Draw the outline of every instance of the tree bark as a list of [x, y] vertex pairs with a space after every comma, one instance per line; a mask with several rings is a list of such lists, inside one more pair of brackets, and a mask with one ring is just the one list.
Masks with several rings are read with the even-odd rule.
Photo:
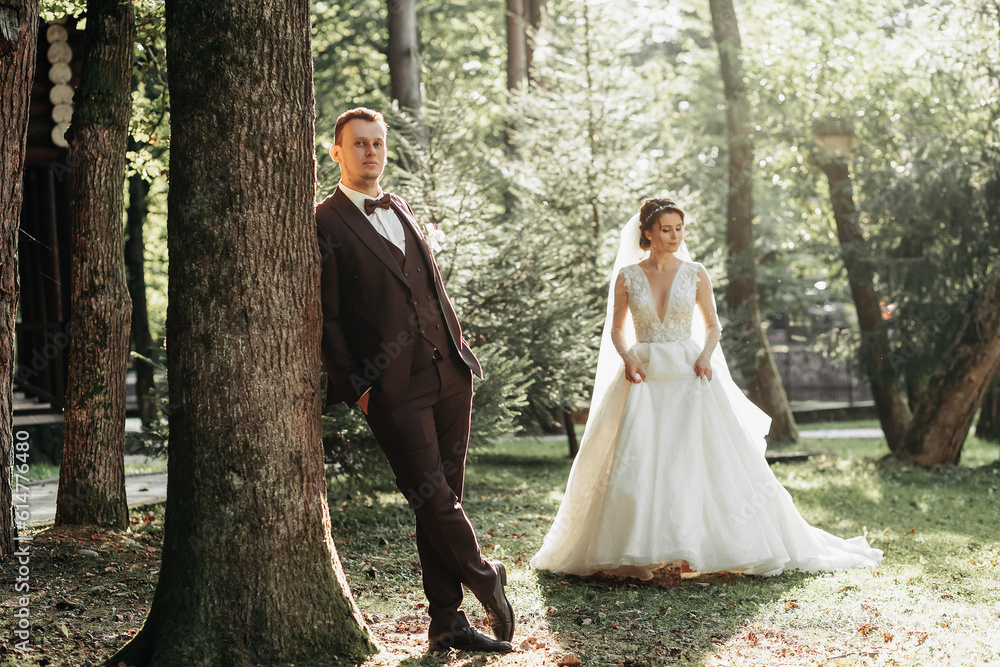
[[[420, 60], [419, 41], [415, 0], [388, 0], [388, 61], [390, 72], [391, 95], [409, 122], [409, 126], [397, 130], [397, 136], [402, 136], [417, 148], [426, 146], [426, 131], [421, 120]], [[400, 144], [397, 150], [402, 168], [411, 173], [417, 171], [420, 162], [412, 149]]]
[[144, 252], [143, 229], [147, 213], [148, 184], [138, 173], [129, 177], [129, 205], [127, 211], [126, 237], [124, 250], [128, 281], [128, 289], [132, 305], [130, 337], [133, 351], [139, 356], [132, 358], [136, 376], [136, 389], [138, 408], [143, 425], [148, 426], [155, 422], [158, 416], [156, 400], [154, 366], [155, 361], [149, 325], [144, 272]]
[[562, 419], [567, 434], [569, 449], [569, 457], [574, 459], [579, 450], [579, 446], [571, 411], [567, 410], [562, 410]]
[[980, 409], [980, 416], [976, 428], [976, 436], [981, 439], [1000, 443], [1000, 371], [994, 377], [985, 394]]
[[729, 282], [727, 289], [727, 303], [734, 320], [741, 330], [743, 340], [750, 348], [741, 369], [750, 382], [750, 399], [772, 418], [768, 442], [793, 442], [797, 440], [797, 428], [761, 322], [756, 284], [752, 220], [752, 186], [753, 140], [750, 103], [742, 70], [740, 32], [732, 0], [710, 0], [714, 33], [718, 46], [727, 105], [727, 126], [729, 138], [729, 192], [727, 204], [727, 271]]
[[506, 0], [507, 55], [507, 89], [511, 91], [520, 90], [527, 78], [527, 40], [525, 16], [525, 0]]
[[67, 393], [64, 414], [64, 433], [55, 524], [91, 524], [121, 527], [128, 526], [124, 473], [125, 378], [128, 362], [128, 342], [131, 308], [125, 279], [122, 222], [128, 124], [131, 108], [131, 79], [135, 25], [131, 0], [88, 0], [85, 54], [70, 139], [71, 163], [76, 165], [71, 175], [71, 301], [74, 315], [73, 332], [69, 347]]
[[542, 27], [546, 11], [547, 0], [524, 0], [524, 11], [528, 26], [530, 26], [530, 30], [526, 40], [525, 53], [525, 71], [529, 79], [539, 82], [541, 80], [532, 76], [532, 68], [534, 57], [534, 53], [537, 42], [537, 36]]
[[861, 357], [867, 372], [877, 413], [890, 450], [894, 452], [901, 446], [904, 434], [911, 418], [911, 413], [903, 394], [897, 374], [889, 365], [890, 353], [888, 335], [884, 322], [871, 266], [866, 260], [864, 241], [857, 223], [857, 213], [854, 203], [849, 168], [846, 158], [832, 158], [822, 157], [819, 162], [828, 179], [839, 243], [857, 313], [861, 335]]
[[972, 304], [955, 345], [929, 380], [923, 400], [915, 411], [900, 448], [894, 455], [898, 458], [928, 465], [944, 465], [957, 464], [960, 460], [962, 449], [976, 412], [990, 384], [1000, 368], [1000, 262], [986, 273], [986, 284]]
[[388, 61], [390, 72], [391, 94], [401, 108], [415, 115], [419, 115], [421, 107], [419, 44], [415, 0], [388, 0]]
[[[39, 6], [37, 0], [0, 0], [0, 181], [3, 185], [0, 189], [0, 558], [5, 558], [14, 551], [17, 532], [13, 503], [13, 464], [15, 452], [13, 421], [14, 330], [19, 288], [17, 267], [18, 233], [23, 194], [23, 180], [30, 93], [35, 71]], [[17, 459], [18, 466], [27, 460]]]
[[140, 633], [107, 663], [143, 666], [232, 665], [329, 665], [337, 655], [360, 661], [374, 650], [343, 574], [331, 535], [321, 441], [319, 253], [315, 233], [314, 109], [309, 2], [226, 0], [211, 4], [198, 0], [166, 0], [168, 76], [172, 98], [169, 209], [168, 372], [171, 400], [166, 518], [162, 564], [151, 610]]

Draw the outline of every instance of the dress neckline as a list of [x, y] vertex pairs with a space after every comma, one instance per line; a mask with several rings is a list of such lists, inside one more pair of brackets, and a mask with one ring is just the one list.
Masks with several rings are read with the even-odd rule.
[[683, 269], [686, 262], [680, 259], [680, 264], [675, 271], [667, 291], [664, 305], [663, 316], [659, 315], [657, 305], [653, 300], [653, 289], [647, 273], [643, 267], [638, 263], [635, 265], [643, 275], [650, 294], [650, 302], [653, 308], [653, 313], [660, 324], [664, 323], [669, 312], [669, 308], [673, 301], [673, 290], [680, 272]]

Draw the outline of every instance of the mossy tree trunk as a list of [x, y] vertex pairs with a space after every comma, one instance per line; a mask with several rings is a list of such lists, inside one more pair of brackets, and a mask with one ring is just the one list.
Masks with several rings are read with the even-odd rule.
[[0, 185], [0, 304], [0, 559], [12, 553], [17, 532], [13, 508], [12, 469], [14, 451], [13, 414], [14, 329], [19, 287], [17, 270], [18, 232], [23, 193], [23, 179], [30, 92], [35, 70], [39, 6], [37, 0], [0, 0]]
[[86, 50], [76, 100], [70, 141], [71, 163], [76, 165], [71, 174], [71, 302], [75, 316], [69, 348], [63, 443], [55, 524], [90, 524], [125, 527], [128, 521], [124, 477], [125, 392], [131, 307], [125, 279], [122, 222], [128, 125], [131, 109], [132, 58], [135, 29], [131, 0], [89, 0], [87, 4]]
[[762, 325], [757, 291], [753, 242], [752, 207], [753, 133], [751, 119], [751, 108], [743, 75], [741, 57], [742, 44], [733, 0], [710, 0], [714, 34], [718, 47], [727, 106], [727, 126], [729, 141], [729, 191], [727, 205], [728, 286], [727, 303], [733, 319], [740, 331], [738, 343], [746, 352], [736, 357], [740, 362], [740, 369], [749, 382], [750, 399], [772, 418], [768, 442], [795, 442], [798, 436], [796, 424]]
[[166, 0], [167, 46], [172, 128], [168, 209], [169, 278], [167, 332], [171, 408], [166, 516], [162, 564], [152, 606], [142, 630], [106, 664], [182, 667], [189, 665], [329, 665], [339, 656], [359, 661], [375, 650], [349, 591], [332, 539], [321, 443], [319, 254], [315, 234], [314, 102], [308, 2]]
[[993, 265], [986, 274], [984, 287], [975, 298], [962, 325], [955, 345], [929, 380], [922, 401], [915, 411], [900, 448], [894, 454], [898, 458], [928, 465], [951, 465], [959, 463], [963, 446], [978, 408], [990, 384], [1000, 368], [1000, 263]]
[[867, 373], [877, 413], [890, 450], [895, 451], [901, 446], [904, 433], [912, 416], [897, 374], [889, 364], [890, 352], [888, 333], [884, 323], [872, 269], [864, 250], [864, 239], [858, 226], [848, 163], [845, 157], [821, 157], [820, 164], [828, 179], [838, 238], [851, 292], [857, 313], [861, 336], [861, 358]]

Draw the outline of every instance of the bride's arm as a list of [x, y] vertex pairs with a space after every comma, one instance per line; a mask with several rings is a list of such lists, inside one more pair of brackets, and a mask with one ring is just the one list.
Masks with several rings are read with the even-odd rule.
[[721, 337], [721, 324], [717, 314], [714, 297], [709, 276], [703, 266], [699, 266], [698, 271], [699, 281], [697, 285], [696, 300], [706, 324], [706, 336], [703, 350], [696, 361], [694, 366], [695, 374], [699, 377], [705, 377], [711, 381], [712, 373], [710, 363], [711, 356]]
[[625, 338], [624, 330], [626, 317], [629, 307], [629, 296], [625, 284], [625, 276], [620, 273], [616, 281], [614, 293], [614, 305], [612, 323], [611, 340], [617, 352], [622, 356], [626, 369], [626, 379], [630, 382], [637, 383], [645, 379], [645, 374], [638, 362], [629, 351]]

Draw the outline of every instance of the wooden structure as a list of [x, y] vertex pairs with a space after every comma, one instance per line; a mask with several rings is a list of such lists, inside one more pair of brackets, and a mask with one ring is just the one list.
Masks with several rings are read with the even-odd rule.
[[84, 43], [82, 31], [78, 30], [74, 18], [40, 25], [35, 78], [31, 94], [18, 255], [20, 292], [16, 330], [15, 421], [36, 425], [47, 420], [40, 415], [51, 414], [50, 422], [61, 422], [61, 411], [65, 391], [66, 357], [70, 338], [75, 332], [69, 301], [69, 235], [70, 223], [69, 174], [72, 168], [64, 135], [72, 116], [74, 89], [79, 81]]

